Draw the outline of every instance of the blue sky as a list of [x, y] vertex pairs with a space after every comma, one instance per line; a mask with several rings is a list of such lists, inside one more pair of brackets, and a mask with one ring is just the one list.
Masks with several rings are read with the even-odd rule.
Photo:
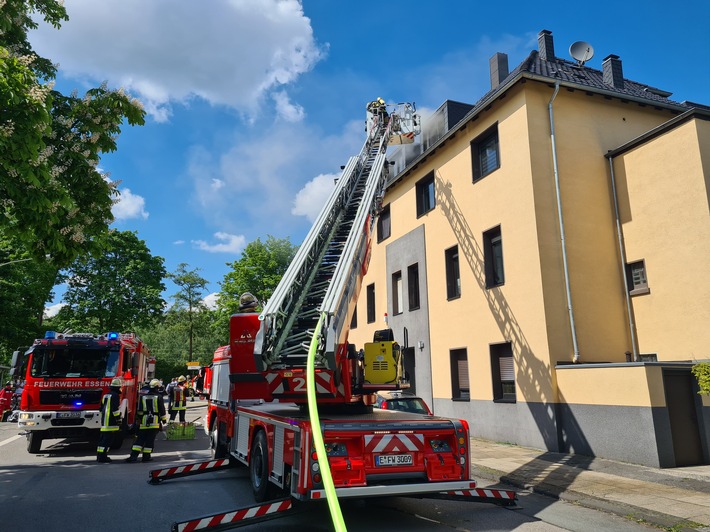
[[[704, 0], [669, 3], [656, 0], [642, 2], [477, 2], [469, 0], [433, 1], [229, 0], [65, 0], [69, 19], [59, 31], [43, 25], [29, 37], [37, 52], [59, 64], [58, 90], [82, 92], [106, 80], [111, 88], [123, 87], [142, 101], [148, 113], [145, 127], [126, 128], [120, 136], [117, 152], [103, 156], [100, 168], [120, 183], [121, 200], [116, 206], [114, 228], [137, 231], [153, 253], [165, 258], [168, 272], [184, 261], [210, 281], [209, 293], [218, 292], [223, 278], [248, 242], [271, 235], [300, 244], [330, 191], [339, 169], [363, 145], [365, 104], [378, 96], [389, 102], [414, 102], [423, 116], [448, 99], [474, 104], [490, 87], [488, 59], [496, 52], [508, 53], [511, 71], [537, 46], [537, 35], [542, 28], [552, 31], [556, 55], [569, 60], [569, 45], [580, 40], [591, 43], [596, 53], [586, 66], [599, 69], [608, 54], [619, 55], [626, 78], [672, 92], [672, 100], [710, 103], [710, 4]], [[57, 287], [54, 305], [60, 303], [63, 287]], [[167, 283], [166, 299], [176, 290]]]

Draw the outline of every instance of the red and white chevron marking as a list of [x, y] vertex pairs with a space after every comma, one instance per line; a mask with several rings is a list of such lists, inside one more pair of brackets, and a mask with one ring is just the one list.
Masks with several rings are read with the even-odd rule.
[[163, 469], [150, 470], [151, 478], [156, 479], [165, 478], [179, 474], [214, 469], [224, 466], [229, 465], [229, 459], [220, 459], [211, 461], [191, 464]]
[[287, 499], [285, 500], [259, 506], [255, 506], [231, 512], [217, 514], [177, 524], [173, 529], [179, 532], [190, 532], [198, 530], [203, 530], [219, 526], [226, 525], [240, 521], [263, 516], [292, 509], [292, 500]]
[[414, 452], [424, 450], [424, 438], [422, 434], [379, 434], [377, 435], [365, 435], [365, 452], [372, 453]]
[[481, 497], [513, 500], [517, 497], [514, 491], [490, 489], [477, 488], [472, 490], [463, 490], [444, 492], [449, 495], [453, 495], [471, 497]]
[[[288, 393], [301, 393], [305, 394], [307, 391], [307, 379], [305, 374], [286, 377], [282, 374], [278, 372], [267, 372], [265, 376], [268, 388], [272, 395], [278, 395]], [[316, 394], [333, 394], [332, 385], [332, 373], [320, 371], [315, 373]], [[289, 384], [287, 393], [284, 381], [288, 381]]]

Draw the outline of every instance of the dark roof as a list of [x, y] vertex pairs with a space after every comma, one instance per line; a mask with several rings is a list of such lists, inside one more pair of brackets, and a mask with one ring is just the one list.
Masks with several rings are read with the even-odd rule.
[[645, 84], [640, 83], [624, 78], [624, 88], [618, 88], [604, 82], [603, 71], [585, 66], [580, 66], [575, 62], [559, 58], [548, 60], [541, 59], [538, 51], [534, 50], [529, 56], [514, 69], [510, 73], [499, 85], [487, 93], [475, 104], [476, 108], [487, 102], [505, 89], [509, 82], [520, 76], [528, 76], [548, 78], [551, 83], [559, 80], [561, 83], [578, 85], [580, 90], [588, 89], [593, 92], [600, 91], [617, 94], [620, 98], [628, 97], [637, 100], [648, 100], [649, 105], [660, 104], [667, 106], [678, 106], [680, 111], [693, 107], [685, 102], [681, 103], [669, 99], [670, 93]]

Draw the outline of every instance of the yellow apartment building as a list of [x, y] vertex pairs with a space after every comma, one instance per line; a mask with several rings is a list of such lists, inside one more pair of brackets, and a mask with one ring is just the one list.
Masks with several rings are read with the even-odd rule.
[[358, 346], [371, 341], [375, 330], [385, 328], [384, 316], [404, 350], [404, 359], [412, 390], [425, 399], [437, 415], [467, 419], [474, 436], [549, 450], [603, 457], [658, 467], [710, 463], [710, 402], [697, 394], [697, 383], [689, 370], [694, 362], [710, 359], [710, 106], [670, 99], [671, 93], [623, 78], [622, 61], [616, 54], [604, 58], [601, 71], [555, 55], [552, 33], [544, 29], [538, 36], [539, 47], [511, 71], [504, 53], [496, 53], [490, 60], [491, 90], [473, 105], [447, 101], [426, 121], [419, 143], [388, 152], [393, 171], [387, 185], [368, 272], [363, 283], [349, 340]]

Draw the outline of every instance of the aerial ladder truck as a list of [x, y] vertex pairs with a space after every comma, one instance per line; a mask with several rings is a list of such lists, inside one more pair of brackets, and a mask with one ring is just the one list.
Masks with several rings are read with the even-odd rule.
[[306, 502], [326, 500], [333, 511], [333, 500], [355, 497], [402, 496], [495, 502], [514, 505], [515, 493], [505, 490], [479, 490], [470, 475], [469, 427], [466, 421], [372, 408], [377, 390], [407, 388], [403, 375], [402, 353], [389, 328], [375, 333], [373, 341], [360, 349], [348, 342], [348, 332], [370, 256], [372, 236], [389, 173], [387, 145], [412, 143], [420, 130], [419, 118], [412, 103], [397, 104], [390, 113], [380, 98], [368, 106], [366, 126], [367, 138], [359, 154], [349, 159], [331, 195], [262, 312], [234, 314], [230, 319], [230, 344], [217, 349], [213, 362], [209, 404], [205, 422], [214, 460], [149, 471], [149, 482], [155, 485], [169, 479], [215, 471], [233, 465], [247, 465], [256, 505], [172, 524], [175, 531], [234, 528], [285, 515]]

